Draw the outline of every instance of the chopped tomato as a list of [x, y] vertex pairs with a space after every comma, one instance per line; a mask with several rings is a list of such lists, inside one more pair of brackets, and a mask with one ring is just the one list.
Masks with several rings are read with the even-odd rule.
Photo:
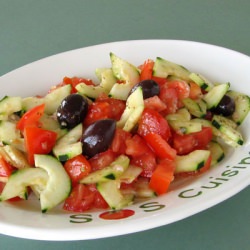
[[89, 187], [83, 184], [79, 184], [74, 187], [73, 188], [70, 195], [65, 201], [63, 207], [63, 209], [70, 211], [79, 212], [83, 212], [92, 208], [95, 200], [95, 193], [88, 188]]
[[25, 127], [24, 130], [24, 136], [25, 146], [27, 151], [28, 157], [28, 161], [32, 166], [34, 163], [34, 154], [46, 154], [50, 153], [55, 144], [57, 137], [57, 133], [56, 133], [52, 131], [46, 130], [36, 127]]
[[167, 88], [169, 87], [165, 84], [163, 85], [162, 85], [160, 89], [160, 93], [159, 96], [162, 101], [166, 104], [166, 109], [162, 112], [163, 114], [164, 115], [176, 113], [176, 112], [178, 108], [178, 94], [176, 89], [174, 88]]
[[190, 89], [189, 97], [192, 99], [196, 99], [200, 97], [201, 97], [202, 93], [202, 91], [199, 85], [193, 82], [191, 82], [189, 83]]
[[70, 177], [73, 185], [77, 184], [79, 181], [80, 180], [86, 176], [91, 172], [91, 165], [83, 155], [79, 155], [72, 158], [65, 162], [64, 167], [66, 171]]
[[122, 130], [124, 129], [117, 128], [115, 132], [115, 133], [111, 146], [111, 150], [115, 153], [119, 155], [121, 154], [125, 154], [126, 150], [126, 140], [131, 137], [131, 134], [129, 132]]
[[154, 61], [149, 59], [145, 61], [141, 68], [140, 81], [145, 80], [153, 78], [152, 77], [154, 62]]
[[113, 98], [108, 97], [106, 94], [101, 94], [96, 100], [96, 102], [107, 102], [109, 104], [110, 112], [110, 116], [109, 118], [117, 120], [119, 120], [122, 114], [125, 109], [126, 105], [125, 101]]
[[105, 119], [109, 118], [117, 120], [119, 120], [125, 108], [125, 102], [117, 99], [111, 98], [107, 97], [109, 98], [100, 98], [96, 100], [96, 101], [89, 105], [89, 107], [87, 115], [84, 121], [84, 125], [87, 126], [96, 121], [101, 119]]
[[132, 157], [131, 161], [131, 165], [135, 165], [140, 167], [142, 168], [142, 172], [141, 172], [140, 176], [144, 177], [149, 178], [151, 177], [154, 170], [155, 170], [156, 164], [156, 158], [154, 154], [152, 153], [147, 153], [149, 152], [142, 154], [136, 157]]
[[77, 93], [76, 86], [80, 83], [84, 83], [88, 85], [94, 85], [93, 81], [90, 79], [83, 78], [77, 77], [64, 77], [62, 82], [61, 85], [65, 85], [70, 84], [72, 87], [71, 93]]
[[139, 121], [138, 132], [138, 134], [142, 136], [143, 138], [146, 134], [151, 133], [155, 133], [160, 135], [166, 140], [168, 140], [170, 138], [171, 134], [170, 128], [167, 121], [156, 111], [152, 109], [146, 108], [145, 108]]
[[101, 195], [95, 187], [96, 186], [92, 185], [77, 184], [72, 190], [70, 195], [65, 201], [63, 207], [63, 209], [68, 210], [66, 211], [83, 212], [89, 210], [93, 208], [108, 208], [108, 205]]
[[190, 92], [190, 88], [187, 82], [180, 80], [172, 80], [168, 82], [167, 83], [167, 87], [172, 89], [172, 88], [176, 90], [177, 91], [177, 95], [179, 100], [189, 97]]
[[88, 112], [84, 121], [84, 125], [87, 126], [98, 120], [102, 119], [106, 119], [110, 117], [111, 115], [110, 109], [110, 105], [106, 102], [93, 102], [93, 103], [89, 105], [89, 107]]
[[109, 150], [100, 153], [89, 159], [89, 162], [91, 166], [93, 172], [94, 171], [99, 170], [109, 165], [115, 160], [116, 156], [116, 155], [111, 149], [107, 149]]
[[165, 103], [156, 95], [155, 96], [148, 98], [144, 100], [144, 107], [146, 108], [150, 108], [157, 111], [157, 112], [161, 112], [165, 110], [167, 107]]
[[174, 134], [172, 139], [173, 143], [173, 148], [175, 148], [177, 152], [178, 155], [184, 155], [189, 153], [194, 150], [199, 149], [205, 149], [210, 141], [211, 141], [213, 136], [211, 127], [203, 127], [201, 131], [184, 135], [180, 135], [176, 133]]
[[46, 104], [43, 104], [39, 105], [26, 112], [17, 123], [16, 128], [22, 131], [23, 131], [26, 126], [39, 126], [39, 120], [43, 114], [44, 113], [45, 105]]
[[126, 143], [126, 154], [133, 157], [137, 157], [142, 155], [145, 154], [150, 154], [154, 153], [152, 151], [147, 144], [144, 139], [139, 136], [137, 134], [132, 137], [127, 139], [125, 143]]
[[156, 83], [160, 84], [158, 85], [161, 86], [165, 84], [167, 80], [166, 78], [156, 77], [157, 76], [152, 76], [152, 81], [153, 79]]
[[12, 167], [0, 154], [0, 176], [5, 177], [9, 177], [12, 173], [14, 171], [14, 167]]
[[154, 133], [149, 133], [144, 136], [144, 137], [146, 141], [153, 150], [155, 152], [156, 156], [160, 158], [160, 159], [164, 159], [166, 158], [170, 160], [171, 160], [175, 159], [176, 155], [176, 150], [169, 145], [167, 141], [163, 139], [161, 135]]
[[170, 184], [174, 179], [175, 162], [170, 160], [165, 159], [159, 163], [153, 173], [149, 183], [149, 187], [151, 188], [159, 195], [166, 193], [170, 185]]

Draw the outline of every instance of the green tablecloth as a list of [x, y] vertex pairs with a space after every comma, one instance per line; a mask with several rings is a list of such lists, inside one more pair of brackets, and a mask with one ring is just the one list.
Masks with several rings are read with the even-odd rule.
[[[125, 0], [111, 0], [107, 1], [95, 0], [21, 0], [0, 0], [0, 75], [38, 59], [72, 49], [98, 44], [115, 41], [141, 39], [173, 39], [190, 40], [219, 45], [250, 55], [250, 0], [211, 0], [207, 1], [195, 0], [157, 0], [153, 1]], [[214, 207], [181, 221], [162, 227], [129, 235], [95, 240], [68, 242], [46, 242], [21, 239], [0, 235], [0, 249], [50, 250], [55, 249], [117, 249], [121, 250], [128, 249], [193, 249], [245, 250], [250, 249], [250, 189], [247, 188], [235, 196]]]

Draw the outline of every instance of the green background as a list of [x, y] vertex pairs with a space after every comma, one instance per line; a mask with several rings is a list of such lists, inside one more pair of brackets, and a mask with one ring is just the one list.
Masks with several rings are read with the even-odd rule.
[[[207, 1], [197, 0], [158, 0], [150, 1], [128, 0], [81, 0], [0, 0], [0, 76], [27, 63], [61, 52], [91, 45], [115, 41], [141, 39], [173, 39], [190, 40], [219, 45], [250, 55], [250, 0], [211, 0]], [[117, 249], [121, 250], [128, 249], [169, 249], [191, 249], [250, 250], [250, 191], [249, 187], [237, 195], [214, 207], [176, 223], [147, 231], [123, 236], [94, 240], [67, 242], [47, 242], [21, 239], [0, 235], [0, 248], [5, 250], [14, 249], [38, 250], [67, 249]]]

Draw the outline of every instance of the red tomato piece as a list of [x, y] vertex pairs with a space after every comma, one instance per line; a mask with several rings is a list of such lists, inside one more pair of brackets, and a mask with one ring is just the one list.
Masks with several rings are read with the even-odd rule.
[[154, 65], [154, 61], [150, 59], [149, 59], [145, 61], [141, 68], [140, 81], [150, 79], [152, 78], [153, 69]]
[[149, 147], [143, 138], [142, 138], [137, 134], [132, 137], [127, 139], [125, 143], [126, 143], [126, 154], [132, 157], [136, 157], [140, 156], [144, 154], [153, 154], [152, 150]]
[[65, 162], [64, 167], [66, 171], [70, 177], [73, 185], [77, 184], [81, 179], [88, 175], [91, 171], [91, 166], [87, 159], [82, 155], [79, 155], [72, 158]]
[[143, 137], [149, 133], [155, 133], [160, 135], [166, 140], [168, 140], [170, 138], [171, 134], [170, 128], [166, 119], [165, 119], [156, 111], [152, 109], [146, 108], [145, 108], [139, 121], [138, 132], [138, 134], [142, 136]]
[[126, 106], [126, 102], [118, 99], [108, 97], [106, 94], [101, 94], [96, 100], [96, 102], [107, 102], [109, 104], [110, 114], [109, 118], [116, 119], [114, 120], [119, 120]]
[[211, 141], [213, 136], [211, 127], [203, 127], [201, 131], [184, 135], [174, 134], [172, 139], [173, 143], [173, 147], [177, 152], [178, 155], [184, 155], [189, 153], [197, 149], [205, 149], [210, 141]]
[[115, 153], [119, 155], [124, 154], [125, 154], [126, 150], [126, 140], [131, 137], [131, 134], [129, 132], [122, 130], [124, 129], [117, 128], [115, 132], [115, 133], [111, 146], [111, 150]]
[[149, 183], [149, 187], [151, 188], [159, 195], [166, 193], [169, 187], [171, 182], [174, 180], [175, 162], [173, 161], [167, 160], [165, 159], [158, 164], [154, 172], [153, 173]]
[[116, 154], [110, 149], [107, 149], [109, 150], [100, 153], [89, 159], [89, 162], [91, 166], [93, 172], [94, 171], [99, 170], [111, 164], [116, 158]]
[[5, 177], [9, 177], [12, 173], [14, 171], [14, 167], [12, 167], [0, 154], [0, 176]]
[[167, 107], [166, 108], [163, 112], [163, 115], [171, 114], [176, 113], [176, 112], [178, 108], [178, 94], [176, 90], [177, 89], [171, 88], [167, 88], [169, 87], [165, 84], [163, 85], [162, 85], [160, 89], [160, 93], [159, 96], [161, 100], [165, 103]]
[[161, 86], [165, 84], [167, 80], [168, 79], [164, 78], [152, 76], [152, 80], [154, 80], [157, 84], [158, 82], [159, 86]]
[[88, 188], [89, 187], [83, 184], [77, 184], [72, 190], [70, 195], [65, 201], [63, 207], [63, 209], [68, 210], [66, 211], [82, 212], [86, 211], [92, 208], [95, 200], [95, 193]]
[[187, 82], [180, 80], [172, 80], [168, 82], [167, 83], [167, 87], [172, 89], [172, 88], [176, 90], [177, 92], [178, 98], [179, 100], [189, 97], [190, 92], [190, 88]]
[[131, 160], [131, 164], [134, 165], [138, 166], [142, 168], [142, 172], [141, 172], [140, 176], [144, 177], [149, 178], [153, 175], [152, 174], [156, 167], [156, 158], [154, 154], [152, 153], [147, 153], [149, 152], [139, 155], [141, 156], [133, 157]]
[[151, 97], [144, 100], [144, 104], [145, 108], [150, 108], [157, 111], [157, 112], [161, 112], [165, 110], [167, 107], [165, 103], [156, 95], [156, 96]]
[[176, 155], [176, 150], [169, 145], [167, 141], [163, 139], [161, 135], [154, 133], [149, 133], [144, 136], [144, 137], [146, 141], [152, 149], [156, 155], [158, 157], [161, 159], [166, 159], [164, 158], [171, 160], [175, 159]]
[[89, 107], [88, 112], [84, 121], [84, 125], [87, 126], [98, 120], [102, 119], [106, 119], [111, 117], [111, 113], [110, 106], [108, 102], [93, 102]]
[[25, 127], [24, 130], [24, 136], [25, 146], [27, 151], [28, 157], [28, 161], [32, 166], [34, 163], [34, 154], [46, 154], [50, 153], [55, 144], [57, 137], [57, 133], [56, 133], [52, 131], [46, 130], [36, 127]]
[[45, 105], [46, 104], [43, 104], [39, 105], [26, 112], [17, 123], [16, 128], [22, 131], [23, 131], [26, 126], [39, 126], [39, 120], [43, 114], [44, 113]]

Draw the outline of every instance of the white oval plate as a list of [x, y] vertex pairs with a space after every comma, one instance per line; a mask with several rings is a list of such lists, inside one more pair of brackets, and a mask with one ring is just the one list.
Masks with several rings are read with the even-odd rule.
[[[38, 200], [32, 200], [15, 203], [0, 202], [0, 233], [23, 238], [45, 240], [77, 240], [101, 238], [132, 233], [168, 224], [185, 218], [208, 208], [232, 196], [249, 185], [250, 181], [250, 133], [246, 133], [250, 125], [249, 117], [241, 127], [246, 143], [239, 149], [230, 151], [219, 165], [208, 172], [198, 177], [186, 180], [181, 183], [175, 183], [167, 194], [151, 200], [132, 205], [128, 208], [134, 212], [132, 216], [118, 220], [104, 220], [99, 217], [103, 211], [90, 212], [75, 214], [62, 211], [60, 207], [46, 214], [41, 214]], [[63, 53], [40, 60], [8, 73], [0, 78], [1, 95], [23, 96], [22, 97], [46, 93], [49, 87], [61, 81], [64, 76], [78, 76], [94, 78], [94, 72], [97, 67], [110, 67], [109, 53], [112, 52], [138, 66], [148, 58], [154, 59], [159, 56], [187, 67], [191, 71], [198, 72], [217, 82], [230, 82], [233, 89], [250, 94], [250, 76], [249, 72], [250, 66], [250, 58], [240, 53], [227, 49], [211, 45], [188, 41], [166, 40], [140, 40], [132, 41], [116, 42], [88, 47]]]

